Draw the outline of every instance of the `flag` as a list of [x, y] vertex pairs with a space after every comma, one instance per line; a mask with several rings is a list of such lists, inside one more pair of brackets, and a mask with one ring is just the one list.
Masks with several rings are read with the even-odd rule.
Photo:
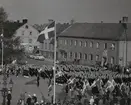
[[65, 74], [60, 70], [61, 71], [57, 71], [59, 72], [55, 75], [59, 77]]
[[[44, 38], [42, 40], [44, 41], [45, 39], [49, 39], [55, 36], [55, 21], [54, 21], [46, 27], [42, 32], [40, 32], [39, 36], [40, 37]], [[38, 39], [38, 41], [41, 40], [39, 37]]]
[[12, 64], [15, 64], [16, 62], [16, 60], [14, 60], [13, 59]]

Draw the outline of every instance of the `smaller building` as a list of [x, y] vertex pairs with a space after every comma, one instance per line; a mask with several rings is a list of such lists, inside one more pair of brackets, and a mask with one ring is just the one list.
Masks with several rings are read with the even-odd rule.
[[[54, 57], [54, 37], [50, 38], [52, 39], [46, 40], [45, 39], [44, 35], [40, 35], [39, 37], [38, 35], [39, 49], [40, 53], [45, 57], [49, 59], [53, 59]], [[56, 34], [57, 36], [68, 27], [69, 27], [70, 24], [69, 23], [65, 23], [61, 24], [60, 23], [56, 24]], [[50, 21], [49, 22], [50, 24]]]
[[23, 19], [23, 21], [24, 25], [23, 25], [17, 29], [15, 35], [16, 37], [20, 37], [21, 41], [21, 46], [24, 47], [26, 52], [31, 53], [32, 53], [34, 49], [39, 47], [39, 43], [37, 42], [38, 34], [39, 34], [38, 30], [34, 28], [34, 27], [29, 24], [28, 25], [28, 20], [27, 19]]

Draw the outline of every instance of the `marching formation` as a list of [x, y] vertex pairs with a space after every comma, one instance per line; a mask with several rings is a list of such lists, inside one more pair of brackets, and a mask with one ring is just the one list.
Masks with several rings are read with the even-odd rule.
[[[57, 85], [61, 85], [63, 87], [62, 91], [68, 95], [71, 99], [75, 99], [73, 103], [75, 104], [76, 99], [78, 101], [79, 101], [84, 104], [95, 105], [101, 105], [100, 102], [103, 105], [114, 103], [119, 104], [119, 102], [123, 102], [123, 104], [121, 105], [130, 105], [131, 96], [130, 98], [131, 82], [130, 84], [131, 78], [131, 74], [127, 74], [109, 71], [110, 70], [99, 70], [95, 68], [86, 67], [84, 66], [80, 66], [76, 67], [73, 69], [71, 69], [71, 67], [73, 68], [73, 65], [57, 65], [56, 78], [56, 83]], [[12, 74], [16, 75], [17, 77], [22, 74], [24, 77], [29, 78], [32, 76], [36, 76], [36, 79], [32, 81], [25, 83], [27, 86], [27, 84], [31, 84], [33, 81], [37, 81], [36, 84], [39, 88], [39, 83], [40, 77], [44, 79], [48, 79], [48, 93], [49, 97], [51, 92], [52, 91], [53, 81], [53, 69], [49, 66], [44, 65], [43, 68], [30, 65], [26, 66], [16, 66], [15, 69], [10, 69], [12, 68], [7, 69], [7, 75]], [[43, 99], [40, 104], [36, 101], [30, 101], [34, 99], [29, 95], [26, 102], [25, 101], [23, 102], [28, 104], [26, 105], [32, 105], [32, 102], [37, 105], [43, 105], [45, 104], [45, 100]], [[60, 101], [61, 105], [62, 103], [64, 104], [63, 100]], [[22, 103], [22, 101], [19, 101], [19, 103]], [[126, 101], [121, 101], [121, 100], [125, 100]], [[33, 98], [35, 96], [34, 94]], [[19, 104], [22, 105], [24, 104]]]

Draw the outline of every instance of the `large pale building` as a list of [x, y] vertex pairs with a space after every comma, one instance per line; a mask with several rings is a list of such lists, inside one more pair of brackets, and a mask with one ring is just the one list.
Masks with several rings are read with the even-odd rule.
[[27, 19], [23, 19], [23, 21], [24, 25], [23, 25], [17, 29], [15, 35], [16, 37], [20, 37], [21, 41], [21, 46], [24, 47], [26, 52], [31, 53], [33, 52], [34, 48], [38, 48], [39, 47], [39, 43], [37, 42], [38, 34], [39, 34], [38, 30], [34, 28], [34, 27], [29, 24], [28, 25], [28, 20]]
[[[106, 58], [107, 63], [112, 65], [117, 64], [117, 65], [120, 64], [121, 66], [125, 66], [127, 61], [127, 64], [130, 60], [131, 62], [131, 55], [130, 57], [131, 49], [131, 25], [130, 23], [124, 23], [124, 24], [120, 22], [118, 23], [105, 23], [101, 22], [103, 23], [75, 23], [72, 25], [67, 29], [61, 33], [58, 37], [58, 59], [62, 61], [71, 61], [73, 62], [78, 60], [79, 62], [79, 64], [88, 65], [95, 65], [96, 63], [96, 61], [103, 61], [104, 58]], [[125, 35], [125, 31], [126, 29], [127, 38], [127, 51], [126, 48]], [[129, 28], [125, 29], [125, 24]]]

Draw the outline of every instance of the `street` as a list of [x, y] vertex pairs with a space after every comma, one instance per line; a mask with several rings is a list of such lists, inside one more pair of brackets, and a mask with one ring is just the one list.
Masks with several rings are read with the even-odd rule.
[[[33, 95], [35, 93], [38, 98], [39, 103], [42, 98], [42, 94], [43, 94], [45, 98], [50, 100], [50, 97], [48, 97], [48, 86], [47, 81], [49, 80], [45, 79], [47, 80], [43, 80], [41, 77], [40, 81], [40, 85], [39, 88], [35, 85], [37, 84], [25, 85], [25, 83], [32, 80], [36, 78], [37, 77], [24, 78], [26, 77], [20, 76], [18, 77], [14, 76], [10, 76], [11, 79], [12, 77], [13, 82], [14, 82], [12, 94], [12, 100], [11, 105], [16, 105], [17, 102], [20, 97], [20, 95], [22, 92], [26, 92], [31, 95]], [[56, 94], [59, 93], [62, 87], [57, 85], [56, 86]], [[2, 103], [2, 94], [0, 94], [0, 103]], [[0, 79], [2, 83], [2, 76], [0, 76]], [[2, 87], [1, 85], [0, 87]]]

